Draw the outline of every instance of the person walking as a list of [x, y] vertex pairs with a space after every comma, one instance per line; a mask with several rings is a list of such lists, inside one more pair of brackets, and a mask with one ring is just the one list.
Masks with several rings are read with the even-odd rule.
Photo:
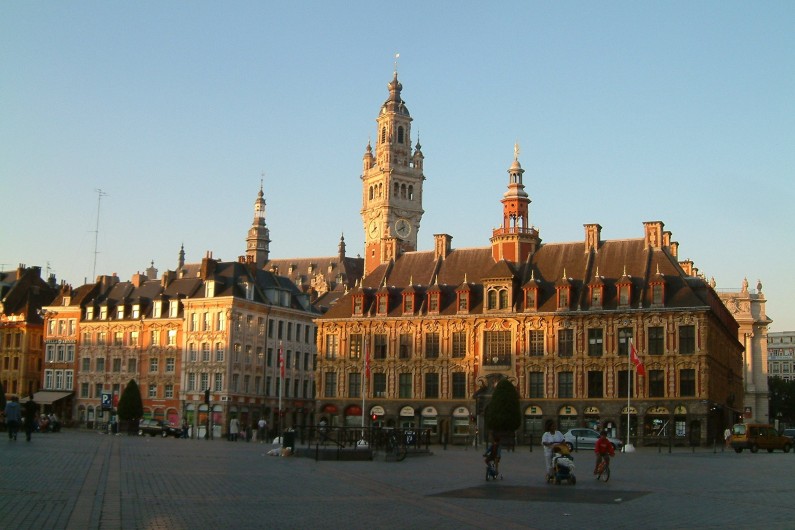
[[260, 443], [264, 443], [267, 436], [267, 422], [264, 417], [259, 419], [257, 426], [257, 437]]
[[24, 404], [25, 420], [25, 425], [26, 441], [31, 442], [32, 433], [36, 427], [36, 421], [37, 405], [33, 399], [33, 395], [31, 394], [28, 401]]
[[564, 442], [564, 438], [561, 432], [556, 430], [555, 421], [549, 420], [546, 425], [547, 429], [542, 438], [542, 443], [544, 450], [544, 455], [546, 467], [547, 479], [552, 475], [552, 459], [555, 446]]
[[731, 444], [731, 428], [727, 427], [724, 432], [724, 438], [725, 448], [729, 448]]
[[237, 441], [238, 436], [240, 429], [239, 421], [235, 416], [230, 420], [230, 424], [229, 431], [230, 441]]
[[6, 403], [4, 411], [8, 434], [9, 440], [16, 440], [19, 427], [19, 423], [21, 420], [21, 410], [17, 396], [13, 396], [10, 401]]

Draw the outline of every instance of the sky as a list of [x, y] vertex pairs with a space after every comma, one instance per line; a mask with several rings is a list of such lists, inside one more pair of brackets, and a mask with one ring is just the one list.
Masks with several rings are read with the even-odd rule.
[[795, 255], [792, 231], [795, 188], [795, 3], [788, 1], [551, 2], [547, 1], [310, 1], [282, 2], [140, 1], [18, 2], [0, 0], [0, 267], [36, 266], [77, 287], [96, 275], [117, 273], [124, 281], [153, 263], [161, 271], [176, 268], [181, 244], [188, 262], [199, 262], [209, 250], [216, 259], [233, 260], [245, 253], [245, 239], [262, 178], [272, 258], [334, 256], [342, 234], [350, 256], [363, 253], [364, 231], [360, 215], [362, 159], [396, 64], [404, 98], [413, 118], [412, 141], [420, 141], [426, 159], [419, 250], [432, 250], [434, 233], [452, 234], [454, 248], [488, 246], [492, 227], [498, 226], [515, 143], [519, 145], [531, 220], [545, 242], [583, 241], [585, 223], [600, 223], [603, 239], [642, 238], [644, 221], [662, 221], [679, 245], [679, 259], [688, 259], [720, 289], [740, 289], [744, 277], [753, 288], [761, 280], [772, 331], [795, 330], [795, 284], [789, 274]]

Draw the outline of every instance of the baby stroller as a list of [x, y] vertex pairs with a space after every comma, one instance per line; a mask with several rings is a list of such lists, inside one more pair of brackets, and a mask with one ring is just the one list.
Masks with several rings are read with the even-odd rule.
[[565, 444], [561, 444], [553, 448], [554, 454], [552, 460], [552, 472], [547, 478], [548, 482], [558, 484], [565, 481], [572, 485], [576, 483], [576, 478], [574, 474], [575, 466], [573, 459], [568, 448]]

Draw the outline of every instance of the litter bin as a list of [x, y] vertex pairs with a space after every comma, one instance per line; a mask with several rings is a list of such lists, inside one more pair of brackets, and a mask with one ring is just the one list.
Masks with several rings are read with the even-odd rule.
[[289, 448], [293, 454], [295, 450], [295, 431], [289, 430], [291, 431], [284, 431], [282, 437], [282, 448], [285, 449]]

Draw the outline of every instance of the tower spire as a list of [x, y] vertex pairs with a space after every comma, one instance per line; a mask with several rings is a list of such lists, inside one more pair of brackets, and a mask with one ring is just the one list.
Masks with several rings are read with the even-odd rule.
[[255, 263], [257, 269], [261, 269], [269, 259], [269, 230], [266, 225], [266, 202], [264, 198], [264, 178], [265, 174], [263, 170], [261, 174], [260, 188], [254, 204], [254, 215], [252, 224], [248, 231], [247, 240], [246, 257], [247, 261]]

